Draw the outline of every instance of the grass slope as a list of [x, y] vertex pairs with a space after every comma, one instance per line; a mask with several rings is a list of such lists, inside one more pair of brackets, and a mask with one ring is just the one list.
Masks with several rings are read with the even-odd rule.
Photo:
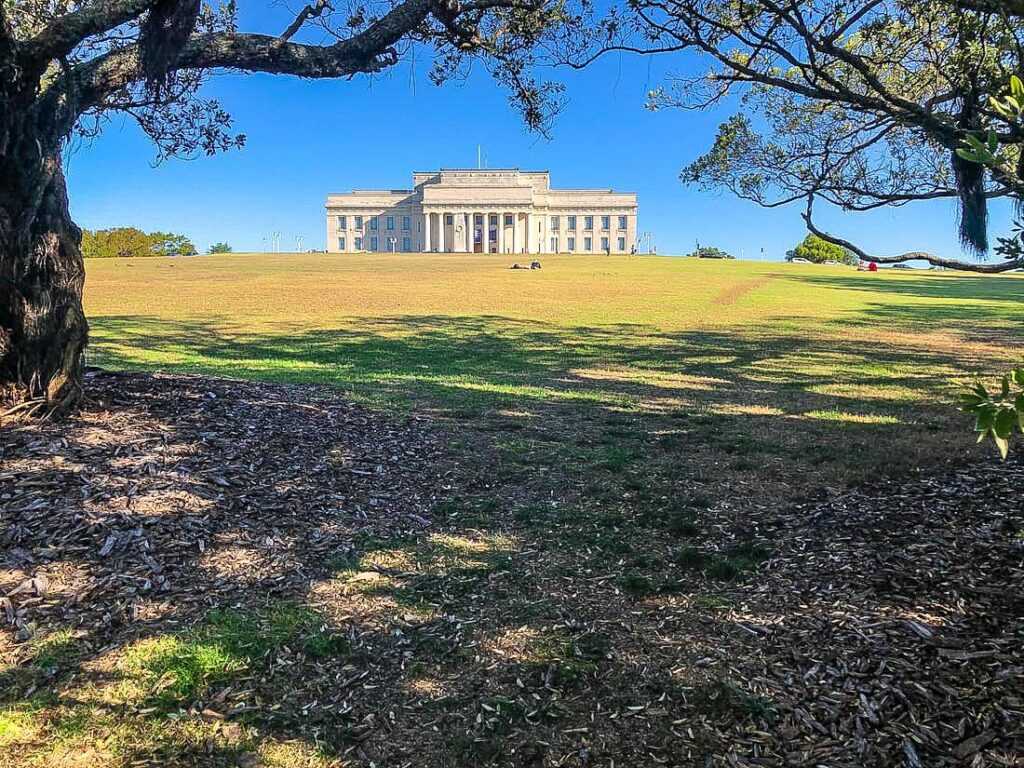
[[510, 271], [502, 259], [484, 256], [366, 256], [240, 254], [190, 259], [108, 260], [89, 262], [86, 302], [92, 325], [91, 361], [107, 367], [188, 371], [234, 377], [331, 384], [355, 399], [392, 408], [426, 410], [466, 420], [471, 427], [529, 434], [535, 440], [505, 440], [509, 449], [529, 454], [537, 442], [556, 441], [543, 451], [586, 461], [626, 467], [652, 439], [668, 447], [685, 442], [701, 463], [765, 472], [781, 460], [834, 470], [813, 476], [814, 482], [830, 482], [961, 455], [969, 444], [965, 421], [948, 408], [952, 382], [973, 372], [992, 373], [1010, 361], [1022, 335], [1024, 280], [919, 272], [858, 273], [848, 268], [642, 257], [546, 257], [541, 272]]

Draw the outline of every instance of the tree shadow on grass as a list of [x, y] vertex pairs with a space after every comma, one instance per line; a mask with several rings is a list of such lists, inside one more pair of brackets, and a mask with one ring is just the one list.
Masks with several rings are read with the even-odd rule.
[[902, 275], [897, 279], [874, 279], [870, 276], [794, 275], [785, 277], [790, 281], [838, 292], [865, 292], [871, 294], [872, 300], [868, 307], [834, 322], [840, 325], [861, 326], [899, 331], [911, 329], [956, 333], [965, 340], [999, 344], [1019, 344], [1024, 324], [1024, 279], [1009, 276], [996, 278], [938, 274], [914, 276]]
[[461, 419], [472, 432], [508, 432], [510, 450], [548, 451], [550, 460], [593, 466], [627, 465], [615, 452], [671, 463], [675, 457], [760, 470], [782, 461], [798, 471], [829, 464], [853, 477], [888, 467], [897, 469], [949, 454], [942, 431], [957, 419], [947, 404], [952, 398], [951, 380], [963, 376], [965, 367], [987, 363], [950, 340], [926, 350], [896, 342], [806, 333], [722, 329], [669, 333], [632, 323], [595, 327], [566, 327], [495, 316], [468, 317], [420, 316], [351, 321], [351, 327], [326, 330], [280, 329], [259, 334], [235, 329], [226, 320], [178, 321], [124, 315], [93, 320], [94, 360], [105, 366], [146, 370], [174, 370], [295, 383], [327, 384], [364, 403]]

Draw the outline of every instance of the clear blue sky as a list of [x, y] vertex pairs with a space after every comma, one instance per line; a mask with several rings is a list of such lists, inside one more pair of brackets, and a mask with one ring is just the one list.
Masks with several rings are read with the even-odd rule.
[[[301, 234], [304, 248], [325, 247], [323, 202], [328, 193], [368, 187], [408, 187], [412, 170], [475, 166], [477, 145], [482, 145], [489, 166], [550, 170], [553, 185], [565, 187], [609, 187], [639, 193], [640, 231], [653, 231], [659, 254], [691, 251], [695, 242], [716, 245], [742, 257], [778, 259], [804, 236], [799, 207], [767, 211], [723, 193], [708, 193], [679, 183], [679, 170], [708, 147], [727, 110], [700, 113], [676, 111], [649, 112], [643, 108], [646, 92], [660, 83], [667, 72], [706, 66], [695, 58], [608, 57], [584, 72], [552, 71], [551, 76], [567, 84], [567, 102], [548, 141], [527, 132], [502, 91], [482, 69], [441, 89], [428, 82], [429, 62], [422, 54], [417, 62], [404, 62], [386, 74], [343, 81], [316, 82], [265, 75], [217, 75], [204, 90], [233, 114], [237, 130], [247, 134], [247, 146], [215, 157], [153, 165], [155, 150], [132, 121], [116, 118], [102, 136], [70, 155], [68, 172], [72, 212], [80, 226], [99, 228], [122, 225], [187, 233], [202, 252], [212, 241], [225, 240], [237, 250], [264, 250], [270, 232], [281, 231], [282, 249], [291, 249]], [[822, 208], [821, 222], [878, 254], [922, 249], [957, 256], [953, 203], [944, 201], [864, 215], [846, 215]], [[243, 28], [279, 27], [279, 19], [243, 19]], [[995, 233], [1007, 223], [1005, 205], [993, 219]]]

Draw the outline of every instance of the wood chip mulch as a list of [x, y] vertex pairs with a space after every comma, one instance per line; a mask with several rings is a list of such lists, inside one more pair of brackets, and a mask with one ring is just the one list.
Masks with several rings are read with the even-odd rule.
[[360, 530], [386, 538], [425, 528], [443, 481], [439, 461], [445, 452], [440, 436], [409, 418], [396, 422], [349, 404], [329, 390], [183, 376], [95, 373], [89, 375], [90, 404], [74, 419], [58, 424], [23, 424], [0, 431], [0, 609], [20, 640], [30, 637], [42, 624], [81, 627], [100, 640], [137, 621], [188, 621], [209, 606], [257, 601], [303, 593], [325, 557], [343, 556]]
[[818, 504], [797, 505], [764, 526], [778, 552], [755, 577], [732, 592], [737, 605], [721, 628], [736, 643], [720, 666], [774, 706], [770, 729], [752, 727], [720, 735], [721, 757], [729, 765], [1024, 766], [1024, 463], [1018, 458], [1004, 464], [994, 460], [975, 467], [898, 482], [881, 481]]
[[[594, 656], [597, 672], [569, 697], [541, 682], [562, 703], [560, 720], [529, 732], [535, 762], [521, 761], [529, 716], [503, 736], [521, 747], [515, 754], [496, 751], [493, 764], [588, 766], [690, 765], [707, 766], [1023, 766], [1024, 750], [1024, 464], [1019, 458], [895, 481], [878, 481], [815, 503], [765, 505], [758, 520], [747, 520], [743, 531], [772, 552], [755, 574], [725, 585], [695, 576], [692, 592], [631, 598], [611, 589], [609, 579], [547, 573], [541, 557], [524, 564], [536, 589], [572, 579], [572, 599], [557, 606], [609, 627], [610, 646]], [[413, 416], [391, 417], [351, 405], [329, 390], [189, 377], [92, 373], [92, 404], [68, 422], [4, 427], [0, 436], [0, 651], [13, 653], [36, 634], [59, 626], [78, 628], [95, 649], [194, 621], [211, 607], [306, 595], [331, 560], [352, 551], [359, 536], [394, 537], [420, 534], [444, 524], [436, 509], [463, 483], [448, 433]], [[401, 762], [378, 758], [376, 765], [447, 765], [445, 733], [400, 719], [359, 746], [351, 757], [405, 753]], [[453, 682], [498, 680], [505, 663], [486, 660], [453, 676]], [[375, 663], [386, 666], [386, 642], [402, 650], [389, 680], [410, 660], [400, 632], [386, 631]], [[368, 712], [388, 693], [370, 686], [357, 704]], [[469, 643], [474, 623], [446, 618]], [[528, 530], [516, 530], [524, 553], [533, 547]], [[601, 691], [638, 698], [631, 709]], [[677, 687], [649, 688], [650, 681], [679, 680]], [[478, 703], [453, 696], [470, 713]], [[353, 696], [327, 685], [323, 695]], [[517, 689], [533, 684], [511, 675]]]

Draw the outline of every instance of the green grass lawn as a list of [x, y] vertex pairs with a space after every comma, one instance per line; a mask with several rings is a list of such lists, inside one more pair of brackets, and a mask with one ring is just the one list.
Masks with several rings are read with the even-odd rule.
[[917, 272], [858, 273], [851, 268], [647, 257], [545, 257], [543, 271], [512, 271], [496, 256], [367, 256], [239, 254], [187, 259], [92, 260], [87, 266], [86, 308], [92, 324], [91, 363], [117, 368], [203, 372], [221, 376], [329, 384], [350, 397], [381, 407], [426, 412], [463, 420], [470, 431], [500, 432], [497, 444], [529, 461], [558, 461], [626, 470], [638, 461], [711, 467], [728, 484], [736, 472], [786, 486], [831, 483], [963, 456], [972, 442], [967, 421], [950, 408], [952, 387], [975, 372], [992, 375], [1014, 360], [1024, 332], [1024, 278]]

